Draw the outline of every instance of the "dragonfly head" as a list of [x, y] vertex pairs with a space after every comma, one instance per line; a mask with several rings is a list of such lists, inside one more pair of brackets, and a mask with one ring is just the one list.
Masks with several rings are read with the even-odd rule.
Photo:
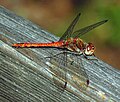
[[90, 43], [86, 44], [86, 46], [84, 52], [85, 55], [93, 55], [95, 50], [95, 46], [91, 43]]

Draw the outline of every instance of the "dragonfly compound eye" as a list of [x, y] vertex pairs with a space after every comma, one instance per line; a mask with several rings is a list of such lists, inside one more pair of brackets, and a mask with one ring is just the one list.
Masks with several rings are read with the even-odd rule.
[[93, 44], [91, 43], [89, 43], [86, 45], [85, 52], [84, 51], [85, 55], [93, 55], [93, 54], [95, 50], [95, 48]]

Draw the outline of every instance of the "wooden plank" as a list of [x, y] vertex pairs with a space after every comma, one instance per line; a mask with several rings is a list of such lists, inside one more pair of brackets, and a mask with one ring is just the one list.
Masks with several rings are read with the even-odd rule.
[[[90, 81], [90, 85], [88, 86], [87, 86], [81, 73], [79, 68], [74, 66], [70, 65], [67, 67], [58, 68], [60, 67], [58, 62], [53, 60], [52, 64], [49, 59], [45, 59], [44, 57], [49, 56], [51, 56], [51, 54], [59, 53], [60, 51], [56, 49], [48, 48], [50, 49], [40, 48], [13, 48], [12, 49], [11, 44], [21, 42], [45, 42], [56, 41], [59, 39], [58, 38], [42, 29], [37, 25], [23, 18], [18, 16], [12, 12], [8, 10], [3, 7], [0, 7], [0, 82], [0, 100], [5, 102], [14, 101], [30, 101], [34, 102], [39, 101], [44, 102], [48, 101], [73, 102], [91, 101], [98, 102], [98, 101], [103, 102], [114, 102], [114, 101], [118, 102], [120, 99], [120, 71], [114, 68], [100, 60], [96, 61], [97, 60], [91, 60], [89, 61], [85, 59], [80, 56], [80, 59], [82, 59], [82, 61], [89, 77]], [[65, 82], [65, 76], [67, 76], [67, 88], [63, 89]], [[80, 63], [77, 63], [77, 66], [81, 66], [82, 67]], [[96, 57], [92, 57], [90, 58], [95, 58], [97, 59]], [[64, 77], [61, 76], [63, 75]]]

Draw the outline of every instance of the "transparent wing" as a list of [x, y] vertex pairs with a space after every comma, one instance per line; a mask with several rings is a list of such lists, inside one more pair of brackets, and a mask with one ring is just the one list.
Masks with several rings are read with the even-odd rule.
[[88, 26], [79, 30], [75, 31], [72, 35], [73, 38], [76, 38], [84, 34], [97, 27], [107, 22], [109, 20], [104, 20], [99, 22], [98, 22], [94, 24]]
[[77, 73], [81, 76], [85, 78], [81, 79], [83, 78], [80, 79], [85, 82], [87, 85], [87, 80], [89, 80], [89, 78], [84, 67], [82, 59], [82, 56], [73, 54], [69, 56], [71, 57], [70, 58], [74, 61], [71, 63], [72, 69], [73, 70], [75, 70], [73, 71]]
[[[64, 70], [65, 73], [63, 73], [65, 74], [61, 73], [60, 77], [66, 81], [64, 82], [69, 82], [70, 81], [68, 77], [67, 78], [67, 74], [68, 72], [70, 76], [71, 73], [71, 76], [74, 76], [74, 74], [75, 73], [80, 77], [82, 77], [79, 79], [87, 85], [87, 80], [88, 82], [89, 78], [84, 67], [82, 60], [82, 56], [81, 56], [78, 54], [73, 53], [69, 51], [64, 51], [54, 56], [55, 59], [56, 57], [55, 61], [59, 64], [59, 67], [63, 70]], [[63, 66], [65, 67], [60, 67]], [[73, 74], [72, 72], [74, 72]]]
[[[62, 95], [66, 87], [67, 83], [66, 75], [66, 71], [67, 61], [66, 63], [67, 59], [66, 60], [67, 56], [66, 58], [67, 54], [68, 53], [64, 53], [64, 51], [60, 50], [61, 51], [57, 51], [60, 53], [56, 53], [56, 54], [52, 52], [51, 51], [50, 57], [45, 57], [44, 59], [46, 60], [47, 64], [48, 66], [49, 64], [49, 70], [47, 71], [53, 75], [52, 78], [53, 79], [52, 82], [53, 80], [55, 87], [56, 85], [56, 89], [60, 92], [55, 91], [55, 93], [56, 97], [61, 98], [62, 98]], [[57, 50], [56, 48], [55, 50]]]
[[[62, 50], [57, 52], [60, 52], [55, 54], [51, 53], [51, 56], [46, 58], [50, 58], [49, 62], [50, 62], [52, 66], [50, 68], [51, 72], [52, 72], [55, 74], [53, 75], [57, 77], [55, 78], [53, 79], [57, 79], [56, 78], [58, 79], [59, 79], [59, 81], [55, 80], [54, 81], [55, 84], [64, 89], [65, 88], [66, 88], [67, 81], [66, 76], [67, 69], [66, 69], [68, 61], [67, 63], [67, 52]], [[58, 83], [61, 82], [62, 82], [62, 84]]]
[[64, 34], [63, 34], [59, 40], [60, 41], [71, 37], [71, 35], [75, 26], [78, 21], [81, 14], [80, 12], [72, 22]]

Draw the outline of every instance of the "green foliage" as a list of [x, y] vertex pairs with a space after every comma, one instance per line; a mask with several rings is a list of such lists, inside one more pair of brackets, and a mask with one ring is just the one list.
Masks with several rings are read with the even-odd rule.
[[100, 13], [107, 18], [109, 18], [109, 23], [111, 28], [110, 31], [111, 29], [110, 35], [107, 41], [107, 43], [111, 44], [112, 46], [116, 46], [116, 47], [120, 45], [120, 6], [118, 5], [109, 5], [105, 7], [101, 7], [100, 9]]

